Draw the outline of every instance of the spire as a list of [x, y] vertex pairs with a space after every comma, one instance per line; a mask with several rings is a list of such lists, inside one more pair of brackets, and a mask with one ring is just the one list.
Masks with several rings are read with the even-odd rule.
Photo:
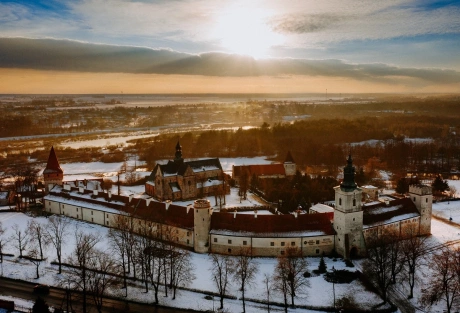
[[60, 166], [53, 146], [52, 145], [46, 167], [43, 173], [45, 174], [56, 173], [63, 174], [63, 171]]
[[284, 163], [295, 163], [295, 162], [289, 150], [285, 159]]
[[356, 189], [357, 188], [357, 184], [355, 182], [355, 168], [352, 163], [353, 162], [352, 158], [350, 154], [347, 160], [347, 164], [344, 168], [344, 177], [343, 181], [340, 185], [341, 190], [346, 191], [352, 191]]
[[177, 162], [181, 162], [183, 161], [182, 154], [182, 148], [179, 142], [179, 140], [176, 145], [176, 147], [175, 160], [173, 161]]

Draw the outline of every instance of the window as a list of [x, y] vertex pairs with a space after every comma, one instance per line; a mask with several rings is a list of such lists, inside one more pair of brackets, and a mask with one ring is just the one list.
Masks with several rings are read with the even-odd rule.
[[428, 198], [426, 198], [426, 203], [428, 203]]
[[413, 199], [414, 203], [416, 200], [415, 196]]
[[353, 218], [353, 221], [355, 221], [355, 218]]
[[77, 220], [79, 217], [78, 213], [76, 216]]
[[339, 199], [339, 205], [343, 204], [342, 203], [342, 201], [340, 197]]
[[51, 202], [49, 202], [49, 205], [51, 205]]
[[291, 246], [295, 246], [295, 242], [291, 242]]
[[106, 217], [109, 218], [109, 216], [110, 215], [106, 214]]
[[247, 245], [247, 241], [243, 241], [243, 245]]
[[187, 239], [187, 244], [189, 244], [189, 239]]
[[228, 249], [228, 253], [231, 253], [232, 251], [232, 249]]
[[95, 219], [91, 218], [91, 221], [94, 222], [94, 220]]
[[93, 215], [93, 211], [91, 211], [91, 215]]
[[304, 245], [308, 244], [307, 243], [307, 241], [304, 241]]
[[190, 236], [190, 232], [188, 230], [187, 232], [187, 236]]
[[316, 249], [316, 254], [319, 254], [320, 252], [320, 250], [318, 249]]
[[232, 244], [232, 240], [228, 240], [228, 244]]
[[270, 242], [270, 246], [274, 246], [274, 242]]
[[109, 223], [110, 222], [106, 221], [106, 225], [109, 225]]
[[321, 242], [318, 240], [316, 240], [316, 244], [319, 244]]
[[76, 209], [76, 212], [78, 212], [78, 206]]
[[279, 252], [281, 253], [279, 254], [284, 255], [285, 253], [285, 251], [283, 250]]
[[214, 242], [217, 242], [219, 240], [216, 238], [214, 238]]
[[281, 246], [285, 246], [285, 242], [281, 242]]
[[353, 206], [356, 206], [356, 199], [353, 199]]

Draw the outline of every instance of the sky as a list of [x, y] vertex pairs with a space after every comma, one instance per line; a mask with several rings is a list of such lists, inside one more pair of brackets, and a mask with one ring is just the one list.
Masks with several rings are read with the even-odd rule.
[[334, 92], [339, 93], [396, 92], [407, 93], [459, 93], [460, 86], [460, 0], [395, 0], [380, 1], [368, 0], [332, 0], [328, 1], [306, 0], [113, 0], [52, 0], [14, 1], [0, 0], [0, 93], [283, 93]]

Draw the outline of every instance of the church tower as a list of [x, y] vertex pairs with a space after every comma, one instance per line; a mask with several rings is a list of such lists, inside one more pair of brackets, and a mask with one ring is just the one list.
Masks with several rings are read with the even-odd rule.
[[174, 162], [177, 163], [183, 163], [184, 159], [182, 157], [182, 148], [179, 142], [179, 140], [176, 145], [176, 149]]
[[344, 256], [344, 258], [356, 257], [365, 253], [365, 248], [362, 234], [363, 226], [362, 194], [362, 190], [358, 187], [354, 179], [355, 175], [355, 168], [352, 163], [351, 155], [349, 155], [346, 166], [344, 168], [344, 178], [342, 183], [338, 186], [334, 187], [335, 193], [334, 228], [337, 234], [335, 240], [336, 252]]
[[46, 192], [48, 193], [50, 188], [49, 185], [63, 185], [63, 171], [60, 166], [60, 165], [53, 147], [52, 146], [49, 156], [45, 170], [43, 171], [43, 175], [45, 187]]

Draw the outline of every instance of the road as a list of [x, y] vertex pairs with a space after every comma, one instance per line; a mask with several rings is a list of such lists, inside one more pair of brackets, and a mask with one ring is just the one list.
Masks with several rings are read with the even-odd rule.
[[[124, 312], [143, 313], [147, 312], [162, 313], [182, 313], [189, 312], [191, 311], [169, 308], [157, 307], [152, 305], [125, 301], [117, 299], [105, 298], [103, 312], [106, 313], [120, 313]], [[23, 281], [13, 280], [5, 278], [0, 278], [0, 294], [33, 301], [37, 298], [37, 295], [33, 293], [33, 287], [35, 284]], [[66, 309], [65, 294], [65, 290], [57, 288], [51, 287], [49, 295], [44, 295], [42, 296], [50, 306]], [[78, 293], [72, 293], [71, 296], [72, 307], [77, 313], [81, 312], [81, 300]], [[88, 297], [88, 312], [98, 312], [92, 303], [92, 299]]]

